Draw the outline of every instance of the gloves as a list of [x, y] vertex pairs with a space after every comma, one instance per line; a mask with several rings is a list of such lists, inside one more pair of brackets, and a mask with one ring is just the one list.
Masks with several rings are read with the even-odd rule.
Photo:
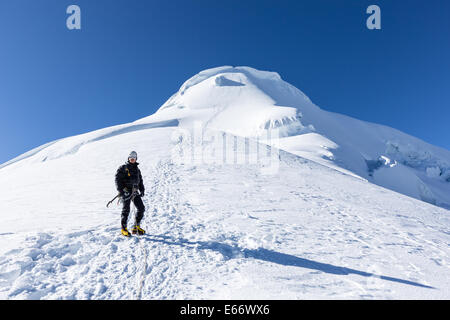
[[140, 197], [144, 197], [145, 193], [145, 190], [141, 191], [140, 192]]

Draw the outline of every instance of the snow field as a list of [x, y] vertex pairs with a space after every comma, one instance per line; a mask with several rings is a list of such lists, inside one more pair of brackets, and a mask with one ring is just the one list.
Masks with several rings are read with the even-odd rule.
[[[174, 128], [148, 129], [151, 137], [138, 153], [147, 189], [144, 203], [147, 209], [143, 225], [149, 234], [131, 239], [120, 236], [118, 207], [113, 206], [114, 215], [107, 213], [101, 214], [102, 224], [93, 219], [79, 226], [73, 219], [67, 224], [68, 214], [55, 217], [65, 228], [37, 231], [1, 233], [0, 239], [11, 248], [0, 256], [0, 297], [10, 299], [378, 299], [449, 298], [449, 267], [448, 260], [449, 224], [447, 211], [374, 185], [285, 152], [280, 152], [281, 164], [277, 174], [262, 174], [260, 166], [251, 164], [184, 164], [173, 160], [167, 151], [158, 154], [161, 144], [169, 145]], [[118, 145], [125, 139], [138, 146], [143, 134], [129, 133], [99, 142], [91, 147], [108, 149], [108, 145]], [[92, 195], [90, 215], [99, 214], [95, 204], [96, 195]], [[79, 154], [91, 154], [91, 149], [82, 147]], [[111, 159], [115, 152], [109, 147]]]

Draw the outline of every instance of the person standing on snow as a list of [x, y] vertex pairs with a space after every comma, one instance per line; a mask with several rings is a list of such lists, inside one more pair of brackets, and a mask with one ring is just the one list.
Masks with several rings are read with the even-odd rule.
[[115, 180], [116, 188], [122, 199], [123, 206], [122, 210], [121, 219], [122, 235], [127, 236], [131, 236], [127, 229], [127, 225], [131, 202], [133, 202], [137, 209], [136, 218], [132, 231], [132, 233], [141, 235], [145, 234], [145, 230], [140, 227], [140, 223], [144, 215], [145, 207], [142, 201], [145, 191], [145, 189], [140, 169], [138, 167], [137, 154], [134, 150], [128, 155], [128, 161], [123, 165], [119, 167], [116, 173]]

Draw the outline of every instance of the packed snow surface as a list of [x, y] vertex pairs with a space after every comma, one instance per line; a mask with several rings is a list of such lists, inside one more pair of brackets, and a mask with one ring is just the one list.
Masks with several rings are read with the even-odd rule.
[[[153, 115], [133, 122], [51, 142], [28, 152], [0, 166], [0, 298], [7, 299], [381, 299], [450, 299], [449, 240], [449, 151], [428, 144], [394, 129], [327, 112], [314, 105], [300, 90], [283, 81], [277, 73], [260, 71], [247, 67], [226, 67], [204, 70], [190, 79]], [[144, 199], [146, 211], [142, 226], [147, 232], [146, 236], [127, 238], [120, 236], [120, 207], [115, 203], [107, 209], [105, 205], [115, 195], [114, 174], [131, 150], [136, 150], [146, 188]], [[268, 131], [277, 133], [277, 139], [268, 139]]]

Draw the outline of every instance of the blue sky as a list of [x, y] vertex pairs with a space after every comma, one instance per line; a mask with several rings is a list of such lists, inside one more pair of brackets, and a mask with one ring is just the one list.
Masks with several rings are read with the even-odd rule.
[[[0, 163], [49, 141], [135, 120], [153, 113], [190, 77], [204, 69], [224, 65], [241, 65], [278, 72], [282, 78], [300, 89], [323, 109], [390, 126], [450, 150], [449, 110], [450, 92], [450, 1], [420, 1], [342, 0], [272, 1], [254, 0], [226, 1], [192, 0], [181, 1], [105, 0], [1, 0], [0, 5]], [[382, 30], [369, 31], [366, 27], [366, 9], [371, 3], [381, 7]], [[67, 30], [66, 25], [66, 8], [73, 3], [81, 7], [82, 30]]]

